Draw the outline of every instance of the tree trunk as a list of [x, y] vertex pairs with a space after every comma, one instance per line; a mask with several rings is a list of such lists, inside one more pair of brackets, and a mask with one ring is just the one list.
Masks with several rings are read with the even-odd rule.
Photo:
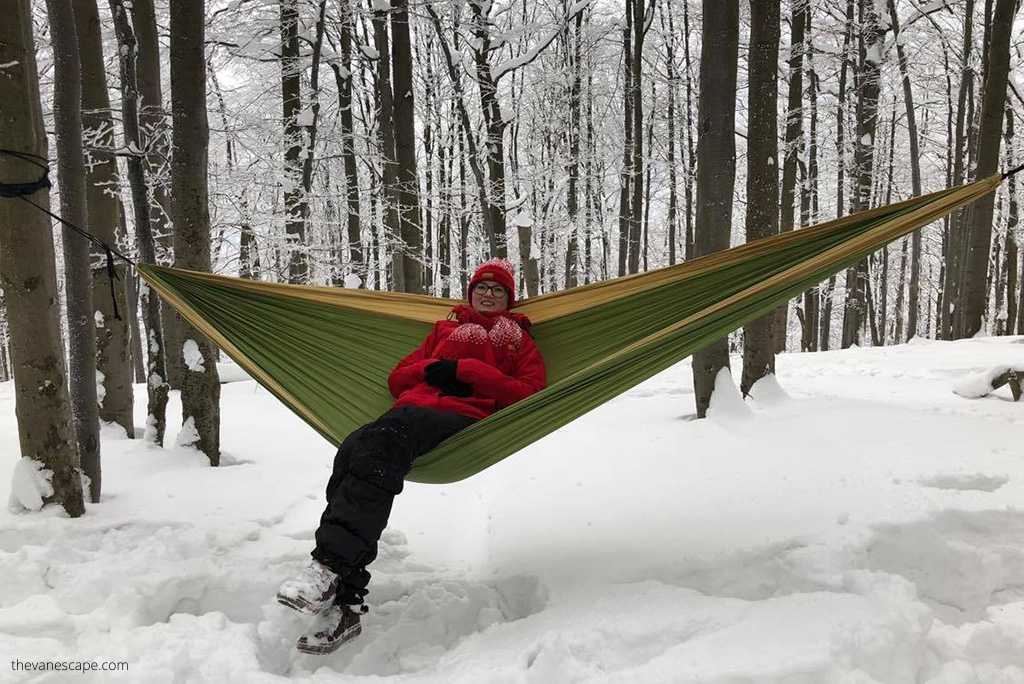
[[677, 217], [678, 211], [676, 157], [675, 153], [677, 80], [675, 58], [675, 33], [671, 3], [659, 5], [659, 14], [663, 31], [665, 27], [665, 13], [668, 15], [668, 29], [666, 33], [666, 57], [668, 88], [667, 123], [667, 163], [669, 174], [669, 194], [667, 214], [668, 250], [669, 265], [674, 265], [677, 260]]
[[288, 282], [295, 284], [308, 282], [308, 263], [304, 252], [305, 238], [305, 225], [308, 214], [308, 198], [302, 187], [302, 155], [308, 143], [300, 118], [302, 112], [300, 51], [298, 37], [298, 0], [279, 0], [281, 41], [281, 79], [285, 153], [284, 158], [284, 195], [286, 239], [288, 258]]
[[578, 204], [579, 184], [581, 120], [580, 112], [581, 108], [581, 53], [582, 13], [577, 13], [573, 40], [572, 79], [569, 96], [569, 169], [567, 204], [568, 219], [570, 226], [565, 264], [566, 284], [567, 289], [576, 286], [580, 280], [578, 276], [577, 238], [578, 232]]
[[392, 56], [395, 98], [393, 102], [396, 170], [396, 195], [398, 206], [401, 238], [404, 244], [403, 255], [404, 292], [419, 294], [425, 294], [423, 267], [424, 244], [421, 226], [418, 175], [415, 150], [415, 132], [412, 59], [409, 30], [408, 0], [395, 0], [391, 18]]
[[12, 378], [12, 373], [9, 355], [9, 328], [6, 310], [2, 295], [0, 295], [0, 383], [8, 382]]
[[[207, 123], [204, 45], [205, 19], [204, 2], [198, 0], [190, 3], [173, 3], [170, 15], [171, 79], [173, 132], [172, 145], [172, 216], [174, 224], [175, 267], [208, 272], [211, 266], [207, 181], [209, 132]], [[219, 465], [220, 387], [213, 347], [206, 337], [189, 327], [182, 348], [186, 369], [181, 396], [183, 425], [177, 441], [180, 446], [193, 446], [203, 452], [214, 466]]]
[[[120, 209], [117, 197], [117, 165], [113, 151], [116, 146], [104, 65], [100, 25], [96, 0], [82, 0], [74, 5], [82, 83], [82, 129], [89, 162], [86, 168], [86, 201], [89, 231], [107, 244], [117, 246], [116, 229], [120, 222]], [[125, 292], [126, 268], [120, 260], [115, 261], [115, 286], [116, 308], [121, 317], [114, 316], [115, 304], [110, 295], [104, 252], [93, 249], [92, 304], [95, 314], [95, 331], [97, 386], [103, 388], [99, 411], [100, 419], [118, 423], [130, 438], [134, 438], [132, 379], [131, 372], [128, 321], [128, 306]]]
[[[812, 14], [808, 4], [805, 30], [807, 47], [805, 55], [808, 79], [807, 87], [810, 123], [807, 148], [808, 154], [806, 187], [810, 208], [806, 223], [816, 224], [820, 215], [819, 206], [819, 173], [817, 152], [818, 148], [818, 97], [819, 81], [814, 65], [814, 52], [812, 48]], [[820, 286], [804, 292], [805, 323], [802, 338], [802, 351], [817, 351], [820, 325], [820, 303], [821, 295]]]
[[[161, 312], [158, 298], [152, 294], [148, 286], [143, 283], [140, 289], [148, 337], [148, 366], [147, 379], [148, 401], [146, 438], [162, 446], [166, 424], [166, 406], [169, 387], [165, 380], [165, 341], [161, 327]], [[109, 0], [119, 47], [119, 67], [121, 78], [122, 116], [126, 147], [131, 150], [141, 150], [137, 103], [139, 99], [136, 70], [136, 42], [122, 0]], [[144, 160], [140, 154], [130, 154], [127, 159], [128, 177], [132, 198], [135, 226], [140, 258], [143, 263], [156, 263], [155, 243], [150, 220], [148, 195], [145, 177]]]
[[634, 110], [632, 100], [634, 92], [631, 86], [633, 69], [632, 40], [632, 24], [633, 18], [632, 5], [635, 0], [625, 0], [625, 24], [623, 30], [623, 51], [624, 55], [623, 92], [624, 132], [623, 159], [620, 177], [619, 216], [618, 227], [618, 276], [621, 277], [627, 274], [627, 268], [629, 249], [629, 236], [631, 211], [631, 185], [637, 177], [633, 168], [635, 157], [632, 149], [634, 144], [633, 137], [635, 130], [632, 121]]
[[[52, 228], [45, 214], [25, 201], [0, 200], [0, 287], [4, 292], [8, 317], [19, 324], [11, 327], [11, 361], [14, 377], [15, 403], [21, 456], [51, 472], [52, 493], [43, 497], [43, 503], [59, 503], [71, 517], [80, 517], [85, 511], [77, 459], [60, 328]], [[36, 156], [44, 165], [47, 158], [47, 142], [42, 116], [30, 0], [17, 0], [4, 6], [6, 19], [0, 23], [0, 64], [7, 64], [0, 82], [0, 147]], [[34, 164], [3, 154], [0, 158], [0, 178], [6, 183], [25, 182], [38, 178], [41, 170]], [[48, 207], [48, 191], [44, 188], [27, 197], [31, 203]]]
[[628, 269], [631, 274], [639, 272], [639, 259], [644, 180], [643, 132], [643, 97], [642, 93], [643, 49], [645, 26], [644, 0], [632, 0], [633, 8], [633, 27], [632, 74], [631, 83], [632, 95], [631, 102], [633, 109], [632, 123], [634, 128], [633, 141], [632, 181], [631, 185], [632, 197], [630, 204], [629, 229], [629, 250]]
[[[836, 208], [837, 219], [845, 214], [846, 157], [845, 127], [850, 48], [854, 30], [854, 14], [855, 0], [847, 0], [846, 21], [840, 74], [837, 113], [837, 172], [836, 191], [837, 195]], [[831, 336], [831, 322], [834, 299], [836, 276], [831, 276], [826, 291], [823, 295], [823, 308], [820, 331], [821, 335], [819, 348], [823, 351], [829, 351]]]
[[[131, 337], [131, 359], [135, 384], [144, 384], [146, 380], [145, 363], [145, 357], [142, 346], [142, 338], [138, 314], [139, 308], [139, 295], [138, 276], [129, 272], [126, 279], [127, 297], [128, 302], [127, 315]], [[132, 436], [135, 437], [134, 430]]]
[[[504, 127], [499, 104], [496, 79], [492, 75], [490, 61], [491, 38], [490, 33], [490, 4], [470, 3], [473, 17], [472, 31], [477, 42], [474, 51], [481, 105], [486, 133], [486, 153], [489, 183], [486, 204], [482, 209], [490, 216], [484, 225], [491, 227], [488, 235], [491, 257], [507, 258], [505, 211], [505, 180], [503, 135]], [[524, 230], [529, 237], [530, 226], [520, 226], [520, 245], [522, 250]], [[526, 245], [531, 244], [531, 240], [526, 239]]]
[[[1016, 10], [1016, 0], [997, 0], [992, 24], [981, 113], [981, 123], [978, 135], [978, 152], [975, 178], [982, 179], [997, 172], [999, 161], [999, 155], [1009, 69], [1009, 51], [1010, 35]], [[987, 301], [987, 279], [989, 255], [991, 249], [994, 195], [990, 192], [972, 205], [967, 245], [965, 292], [961, 300], [964, 306], [958, 307], [957, 326], [957, 338], [972, 337], [981, 330]]]
[[381, 196], [384, 225], [392, 251], [393, 290], [405, 292], [404, 253], [406, 246], [400, 243], [401, 229], [397, 192], [397, 176], [394, 131], [394, 105], [391, 81], [391, 61], [388, 31], [385, 12], [376, 10], [373, 16], [374, 42], [377, 53], [375, 80], [375, 96], [378, 109], [378, 135], [381, 148], [382, 178]]
[[364, 278], [364, 287], [368, 287], [368, 274], [361, 241], [359, 187], [355, 153], [352, 87], [352, 34], [353, 30], [352, 11], [348, 0], [341, 1], [340, 41], [342, 60], [340, 67], [335, 61], [331, 63], [338, 87], [343, 159], [345, 174], [345, 187], [347, 211], [347, 225], [350, 271]]
[[[779, 225], [778, 198], [778, 143], [777, 118], [778, 96], [778, 58], [781, 32], [779, 3], [756, 2], [751, 5], [751, 28], [749, 54], [747, 184], [747, 210], [745, 222], [746, 238], [748, 242], [777, 234]], [[743, 363], [741, 390], [745, 397], [755, 382], [764, 376], [775, 372], [775, 331], [778, 315], [773, 310], [743, 328]]]
[[[168, 192], [170, 181], [170, 166], [169, 119], [162, 103], [160, 48], [153, 0], [132, 0], [130, 12], [137, 42], [136, 59], [136, 77], [138, 97], [139, 146], [145, 153], [145, 181], [149, 189], [148, 211], [150, 224], [156, 243], [156, 257], [159, 263], [168, 265], [173, 263], [173, 239]], [[161, 321], [163, 344], [168, 349], [179, 349], [184, 335], [176, 311], [162, 299], [158, 299]], [[179, 356], [172, 354], [164, 356], [167, 381], [172, 389], [182, 389], [183, 365]]]
[[[860, 57], [860, 85], [857, 106], [857, 135], [855, 143], [855, 169], [857, 184], [854, 190], [854, 211], [863, 211], [870, 207], [874, 165], [874, 152], [884, 32], [874, 0], [860, 0], [864, 29], [861, 36]], [[864, 322], [866, 280], [868, 276], [868, 264], [865, 258], [847, 273], [847, 298], [844, 313], [842, 347], [846, 348], [857, 343], [861, 327]]]
[[[739, 33], [738, 0], [703, 0], [703, 25], [700, 70], [700, 89], [698, 109], [699, 132], [697, 146], [698, 167], [697, 182], [697, 212], [694, 241], [695, 257], [726, 249], [729, 245], [735, 170], [735, 104]], [[727, 339], [721, 339], [698, 351], [692, 359], [697, 416], [703, 418], [706, 414], [718, 372], [730, 365]]]
[[[900, 28], [894, 0], [888, 0], [888, 6], [901, 77], [908, 133], [912, 188], [912, 193], [915, 197], [923, 194], [921, 178], [919, 141], [912, 87], [908, 72], [908, 62], [900, 36]], [[908, 300], [907, 341], [917, 334], [919, 300], [922, 236], [919, 229], [912, 234], [911, 271]], [[903, 341], [902, 336], [897, 335], [897, 342]], [[903, 282], [901, 265], [901, 289]]]
[[[99, 501], [101, 480], [96, 353], [96, 330], [92, 296], [89, 241], [69, 230], [62, 230], [69, 350], [69, 386], [73, 425], [81, 468], [89, 480], [89, 499], [95, 503]], [[87, 226], [86, 185], [82, 139], [81, 72], [73, 6], [57, 0], [46, 0], [54, 62], [54, 110], [60, 195], [60, 215], [74, 226]]]
[[[803, 116], [802, 105], [803, 83], [803, 57], [805, 49], [805, 30], [807, 15], [809, 11], [809, 0], [797, 0], [792, 8], [790, 53], [788, 61], [789, 79], [784, 158], [781, 195], [781, 215], [778, 233], [790, 232], [795, 227], [794, 206], [796, 199], [796, 185], [798, 165], [803, 144]], [[788, 301], [776, 311], [775, 329], [773, 333], [774, 351], [778, 353], [785, 351], [788, 325]]]
[[901, 245], [900, 272], [898, 281], [897, 294], [895, 308], [895, 327], [893, 339], [897, 344], [903, 342], [904, 316], [904, 293], [907, 286], [906, 279], [907, 260], [908, 252], [907, 248], [908, 238], [903, 238]]
[[[966, 239], [962, 228], [965, 224], [967, 209], [962, 209], [954, 213], [951, 219], [946, 252], [943, 293], [939, 314], [940, 318], [939, 335], [942, 339], [954, 339], [954, 315], [962, 305], [959, 282], [962, 265], [966, 257]], [[970, 60], [973, 44], [972, 40], [974, 9], [974, 0], [966, 0], [963, 42], [961, 78], [957, 111], [952, 181], [951, 185], [961, 185], [964, 180], [964, 152], [965, 145], [964, 128], [967, 106], [972, 98], [967, 95], [973, 86], [973, 69]]]
[[693, 136], [694, 123], [692, 113], [692, 93], [693, 73], [690, 50], [689, 2], [683, 2], [683, 8], [684, 30], [683, 29], [686, 94], [686, 153], [687, 157], [685, 199], [686, 210], [685, 229], [684, 259], [688, 260], [693, 257], [693, 216], [694, 212], [693, 201], [693, 190], [695, 182], [696, 158]]
[[[1010, 176], [1007, 180], [1006, 190], [1008, 195], [1007, 233], [1006, 242], [1007, 268], [1007, 282], [1006, 293], [1007, 307], [1006, 334], [1012, 335], [1017, 324], [1018, 309], [1017, 288], [1020, 273], [1018, 265], [1018, 249], [1016, 234], [1019, 217], [1019, 212], [1016, 194], [1016, 176]], [[1011, 108], [1007, 106], [1005, 137], [1007, 168], [1011, 168], [1015, 159], [1014, 152], [1014, 127], [1013, 112]], [[1017, 334], [1024, 334], [1024, 326], [1017, 326]]]

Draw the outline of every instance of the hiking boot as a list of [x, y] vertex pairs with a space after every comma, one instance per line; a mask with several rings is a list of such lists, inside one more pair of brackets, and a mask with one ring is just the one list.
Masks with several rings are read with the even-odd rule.
[[343, 644], [356, 638], [361, 634], [360, 616], [361, 612], [367, 612], [364, 605], [360, 611], [354, 607], [345, 605], [334, 605], [319, 617], [315, 625], [298, 640], [296, 646], [299, 651], [306, 653], [324, 655], [332, 653]]
[[338, 575], [329, 568], [318, 561], [313, 560], [298, 576], [283, 583], [279, 589], [276, 596], [278, 602], [304, 614], [311, 615], [316, 615], [326, 610], [332, 603], [336, 595], [339, 579]]

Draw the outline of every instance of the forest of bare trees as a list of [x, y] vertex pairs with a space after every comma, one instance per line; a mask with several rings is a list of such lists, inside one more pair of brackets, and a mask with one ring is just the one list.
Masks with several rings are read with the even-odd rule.
[[[0, 148], [36, 156], [0, 155], [0, 184], [38, 179], [46, 159], [55, 183], [26, 197], [140, 261], [269, 281], [400, 291], [458, 298], [478, 260], [499, 255], [517, 264], [518, 290], [528, 297], [675, 264], [735, 245], [975, 180], [1022, 164], [1019, 132], [1024, 114], [1024, 27], [1019, 0], [789, 0], [777, 4], [732, 0], [458, 0], [198, 0], [186, 3], [163, 0], [11, 0], [0, 38]], [[0, 197], [0, 382], [15, 380], [22, 453], [55, 472], [53, 498], [75, 516], [84, 510], [75, 470], [85, 473], [91, 502], [101, 497], [99, 420], [115, 422], [133, 438], [132, 402], [146, 402], [148, 419], [137, 435], [163, 444], [169, 390], [181, 390], [184, 427], [177, 440], [219, 463], [219, 386], [216, 349], [101, 248], [68, 231], [55, 243], [49, 217], [23, 200]], [[696, 413], [704, 416], [718, 371], [743, 354], [742, 392], [774, 368], [777, 353], [903, 343], [916, 336], [949, 340], [980, 335], [1024, 335], [1024, 267], [1016, 183], [1011, 179], [993, 195], [884, 249], [694, 356]]]

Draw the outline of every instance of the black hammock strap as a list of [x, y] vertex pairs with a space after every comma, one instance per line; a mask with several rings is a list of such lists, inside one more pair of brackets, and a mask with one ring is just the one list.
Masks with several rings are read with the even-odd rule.
[[49, 178], [49, 167], [46, 159], [33, 154], [0, 148], [0, 153], [27, 161], [42, 169], [42, 175], [35, 181], [16, 183], [0, 183], [0, 198], [21, 199], [86, 239], [104, 252], [106, 264], [106, 272], [109, 282], [114, 314], [117, 320], [123, 320], [118, 309], [114, 280], [120, 279], [113, 260], [115, 255], [130, 264], [134, 265], [134, 261], [111, 247], [101, 239], [32, 201], [29, 196], [41, 190], [53, 187]]

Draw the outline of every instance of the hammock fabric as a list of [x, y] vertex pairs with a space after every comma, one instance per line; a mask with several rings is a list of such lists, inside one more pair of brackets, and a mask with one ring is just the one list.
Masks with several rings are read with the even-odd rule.
[[[455, 482], [483, 470], [846, 268], [884, 246], [994, 191], [1002, 177], [994, 177], [757, 241], [666, 268], [522, 300], [514, 308], [533, 320], [532, 333], [545, 358], [549, 383], [546, 389], [460, 432], [415, 462], [409, 480], [433, 483]], [[395, 293], [267, 283], [144, 264], [136, 267], [142, 277], [191, 323], [332, 444], [337, 445], [354, 429], [382, 414], [393, 402], [385, 382], [392, 367], [427, 336], [434, 322], [447, 316], [456, 300]]]

